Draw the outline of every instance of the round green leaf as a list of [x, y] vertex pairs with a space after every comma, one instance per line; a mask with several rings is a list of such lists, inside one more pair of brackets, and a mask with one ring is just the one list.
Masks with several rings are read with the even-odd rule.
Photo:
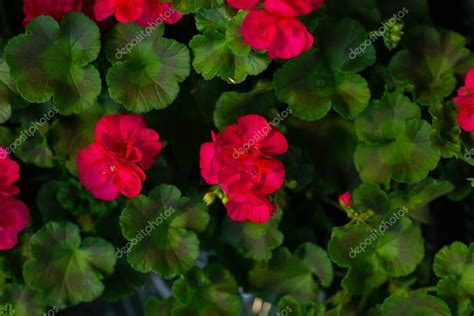
[[100, 33], [97, 24], [83, 14], [78, 12], [72, 12], [64, 17], [60, 25], [50, 16], [40, 16], [27, 25], [25, 34], [21, 34], [10, 40], [5, 49], [5, 58], [11, 69], [11, 75], [17, 81], [19, 93], [27, 100], [31, 102], [45, 102], [54, 96], [53, 100], [60, 113], [64, 115], [81, 112], [93, 105], [101, 90], [101, 82], [99, 73], [95, 67], [89, 64], [97, 58], [100, 51]]
[[183, 273], [191, 269], [195, 263], [199, 254], [199, 241], [197, 235], [191, 230], [202, 231], [207, 225], [209, 218], [206, 207], [201, 203], [191, 206], [187, 197], [182, 197], [179, 189], [171, 185], [160, 185], [151, 192], [148, 197], [141, 195], [129, 202], [120, 217], [120, 223], [124, 237], [131, 242], [131, 248], [127, 255], [127, 260], [135, 270], [145, 273], [153, 271], [168, 279]]
[[[224, 8], [216, 10], [205, 10], [201, 11], [196, 14], [196, 26], [205, 34], [194, 36], [189, 45], [193, 51], [194, 55], [193, 64], [194, 69], [207, 80], [218, 77], [229, 83], [235, 84], [244, 81], [248, 75], [256, 75], [262, 72], [268, 67], [270, 60], [265, 54], [252, 51], [247, 44], [243, 42], [240, 34], [241, 22], [243, 19], [243, 13], [237, 15], [232, 18]], [[219, 17], [218, 21], [208, 22], [212, 21], [212, 17]]]
[[412, 293], [406, 298], [394, 295], [391, 296], [384, 301], [382, 308], [383, 316], [398, 316], [402, 315], [409, 316], [452, 316], [448, 306], [440, 299], [433, 296], [417, 292]]
[[327, 18], [322, 20], [318, 29], [320, 51], [317, 52], [313, 49], [296, 58], [289, 61], [279, 70], [275, 73], [274, 80], [277, 95], [280, 101], [288, 103], [294, 112], [295, 116], [308, 121], [319, 119], [325, 116], [332, 107], [345, 118], [354, 119], [367, 107], [371, 96], [366, 79], [354, 73], [364, 70], [375, 62], [375, 49], [370, 45], [364, 53], [351, 58], [351, 52], [368, 39], [368, 34], [362, 25], [352, 19], [344, 19], [338, 20]]
[[32, 258], [27, 261], [23, 268], [23, 274], [26, 282], [29, 287], [41, 292], [45, 299], [46, 303], [60, 307], [75, 305], [84, 302], [89, 302], [100, 296], [105, 286], [101, 281], [104, 275], [113, 273], [116, 257], [115, 259], [113, 246], [101, 238], [89, 237], [81, 242], [80, 231], [76, 225], [68, 222], [49, 222], [30, 238], [30, 244]]
[[163, 109], [172, 103], [176, 98], [180, 90], [179, 85], [189, 74], [190, 68], [189, 64], [190, 60], [189, 51], [186, 46], [174, 40], [162, 38], [162, 26], [148, 34], [135, 24], [117, 24], [106, 44], [106, 54], [112, 65], [107, 74], [107, 81], [111, 98], [118, 103], [122, 103], [127, 110], [135, 112], [148, 112], [154, 109]]

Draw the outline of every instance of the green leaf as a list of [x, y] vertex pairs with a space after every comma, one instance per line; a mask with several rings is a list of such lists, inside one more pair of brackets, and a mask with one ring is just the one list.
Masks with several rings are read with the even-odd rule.
[[362, 184], [354, 190], [352, 195], [353, 199], [352, 208], [359, 212], [364, 212], [370, 210], [372, 210], [382, 214], [385, 214], [390, 208], [390, 204], [388, 199], [388, 195], [375, 184]]
[[[406, 217], [401, 217], [395, 224], [390, 227], [388, 231], [377, 239], [376, 254], [384, 269], [391, 277], [400, 277], [408, 275], [414, 271], [416, 267], [422, 260], [424, 256], [424, 243], [420, 228]], [[388, 220], [393, 218], [393, 214], [388, 213], [384, 219], [384, 223], [392, 223]]]
[[356, 48], [367, 39], [368, 35], [363, 26], [355, 20], [347, 19], [338, 20], [327, 18], [322, 20], [318, 28], [319, 43], [320, 51], [311, 50], [285, 63], [283, 67], [276, 72], [274, 78], [277, 97], [281, 101], [289, 104], [295, 115], [299, 118], [310, 121], [324, 117], [332, 107], [344, 118], [354, 119], [368, 106], [371, 95], [369, 87], [365, 79], [355, 73], [365, 69], [375, 62], [375, 49], [370, 45], [364, 54], [360, 54], [353, 59], [349, 57], [351, 50]]
[[331, 261], [328, 256], [327, 252], [322, 248], [312, 243], [306, 242], [297, 248], [294, 254], [296, 257], [300, 258], [303, 263], [317, 276], [320, 281], [321, 286], [325, 287], [329, 287], [333, 280], [333, 269]]
[[166, 278], [171, 278], [190, 270], [193, 266], [199, 254], [199, 241], [195, 231], [204, 231], [209, 221], [209, 215], [203, 203], [189, 205], [189, 198], [181, 196], [179, 189], [171, 185], [161, 185], [151, 191], [148, 197], [141, 195], [134, 199], [130, 200], [120, 216], [120, 223], [124, 237], [131, 242], [132, 246], [127, 255], [127, 260], [135, 270], [145, 273], [152, 271], [157, 273]]
[[281, 245], [284, 237], [282, 232], [277, 229], [282, 217], [282, 211], [278, 210], [271, 218], [270, 221], [263, 224], [259, 224], [248, 221], [242, 222], [238, 222], [232, 221], [229, 217], [225, 217], [222, 229], [222, 236], [223, 240], [233, 246], [241, 254], [245, 257], [258, 261], [261, 260], [269, 260], [272, 255], [272, 250]]
[[0, 314], [3, 315], [8, 316], [7, 310], [12, 311], [12, 316], [20, 316], [41, 315], [46, 307], [44, 303], [38, 293], [32, 290], [25, 286], [16, 284], [10, 284], [3, 288], [3, 292], [0, 298]]
[[[195, 13], [202, 9], [215, 9], [220, 7], [224, 4], [224, 0], [171, 0], [174, 8], [178, 11], [182, 13]], [[168, 1], [161, 1], [164, 2], [170, 2]]]
[[447, 181], [438, 180], [428, 177], [415, 185], [411, 186], [405, 191], [395, 191], [390, 193], [390, 204], [392, 209], [397, 209], [405, 207], [410, 210], [409, 216], [419, 221], [426, 223], [428, 222], [428, 211], [427, 207], [429, 203], [442, 196], [454, 190], [454, 185]]
[[[45, 133], [39, 132], [31, 138], [26, 138], [27, 133], [23, 129], [17, 139], [21, 140], [21, 144], [15, 151], [16, 156], [25, 163], [31, 163], [36, 165], [42, 168], [50, 168], [54, 167], [54, 158], [53, 153], [48, 143]], [[45, 127], [46, 129], [50, 127]]]
[[169, 298], [165, 300], [155, 297], [150, 297], [147, 301], [145, 305], [145, 316], [168, 316], [172, 315], [172, 311], [173, 309], [176, 305], [176, 299], [173, 297], [169, 297]]
[[470, 244], [469, 248], [464, 244], [457, 241], [450, 245], [443, 247], [435, 256], [433, 265], [433, 269], [436, 275], [441, 279], [437, 286], [438, 294], [449, 303], [453, 310], [459, 315], [468, 314], [474, 306], [474, 243]]
[[109, 86], [109, 93], [111, 98], [118, 103], [122, 103], [127, 110], [141, 113], [150, 111], [154, 109], [162, 109], [170, 105], [177, 97], [180, 89], [178, 84], [186, 79], [190, 71], [190, 60], [189, 51], [186, 46], [174, 40], [163, 38], [163, 27], [158, 27], [150, 33], [146, 33], [137, 24], [130, 23], [116, 25], [106, 43], [106, 56], [113, 63], [107, 74], [107, 82]]
[[434, 130], [430, 138], [433, 148], [438, 150], [443, 158], [450, 158], [459, 155], [461, 151], [461, 141], [460, 137], [461, 131], [457, 121], [457, 106], [453, 103], [449, 102], [444, 104], [440, 103], [432, 105], [429, 110], [429, 111], [433, 118], [433, 123]]
[[366, 288], [376, 288], [380, 286], [390, 277], [397, 277], [406, 276], [413, 272], [418, 264], [422, 261], [424, 254], [424, 245], [420, 228], [399, 211], [387, 213], [381, 222], [374, 228], [368, 225], [357, 224], [345, 227], [337, 227], [333, 229], [332, 237], [328, 245], [328, 251], [332, 260], [340, 266], [349, 269], [342, 283], [343, 287], [353, 294], [361, 294]]
[[255, 287], [280, 294], [289, 294], [303, 301], [308, 301], [315, 298], [318, 291], [318, 285], [315, 281], [313, 275], [318, 276], [323, 286], [327, 286], [332, 282], [333, 274], [332, 265], [325, 251], [321, 247], [307, 243], [300, 246], [293, 255], [284, 247], [278, 248], [274, 253], [270, 261], [257, 263], [255, 267], [249, 272], [249, 280]]
[[12, 107], [24, 107], [28, 103], [19, 96], [15, 80], [11, 77], [10, 72], [8, 65], [5, 61], [1, 61], [0, 64], [0, 124], [4, 123], [10, 118], [12, 111]]
[[411, 86], [410, 92], [415, 96], [416, 102], [425, 105], [430, 105], [437, 104], [452, 93], [456, 85], [456, 80], [454, 76], [454, 71], [457, 66], [472, 55], [468, 49], [464, 48], [466, 41], [464, 37], [457, 33], [450, 31], [437, 32], [434, 28], [422, 26], [411, 28], [406, 35], [406, 39], [403, 43], [406, 49], [399, 52], [393, 57], [390, 63], [389, 68], [393, 76], [397, 81], [409, 83]]
[[177, 301], [176, 307], [171, 314], [174, 316], [202, 316], [213, 315], [218, 316], [239, 315], [241, 308], [240, 298], [238, 292], [238, 285], [236, 281], [229, 271], [216, 264], [211, 264], [202, 269], [195, 267], [190, 272], [174, 283], [172, 290], [173, 294]]
[[[240, 117], [246, 114], [259, 114], [265, 116], [270, 109], [279, 103], [273, 92], [273, 86], [266, 82], [260, 82], [251, 92], [242, 93], [231, 91], [222, 93], [217, 102], [213, 116], [216, 127], [223, 131], [229, 124], [235, 124]], [[258, 103], [258, 107], [254, 106]]]
[[102, 294], [104, 286], [101, 280], [104, 276], [113, 272], [116, 258], [115, 259], [113, 246], [101, 238], [93, 237], [88, 237], [81, 242], [80, 231], [76, 225], [68, 222], [57, 223], [52, 221], [44, 226], [30, 238], [31, 258], [25, 264], [23, 268], [23, 274], [26, 282], [29, 287], [42, 293], [46, 303], [60, 307], [64, 307], [92, 301]]
[[441, 299], [419, 292], [413, 292], [406, 298], [394, 295], [391, 296], [384, 301], [382, 307], [383, 316], [397, 316], [401, 315], [412, 316], [451, 316], [449, 308]]
[[426, 177], [430, 171], [436, 167], [439, 161], [439, 153], [432, 149], [430, 141], [432, 130], [430, 126], [426, 121], [419, 119], [420, 115], [419, 108], [405, 97], [397, 93], [387, 94], [379, 101], [372, 102], [365, 112], [355, 122], [356, 132], [359, 139], [364, 141], [357, 146], [355, 154], [355, 163], [363, 182], [389, 184], [391, 178], [401, 183], [417, 183]]
[[218, 77], [229, 83], [237, 84], [244, 81], [248, 75], [256, 75], [262, 73], [268, 66], [271, 60], [263, 53], [259, 53], [252, 51], [248, 45], [243, 41], [240, 33], [241, 23], [245, 15], [243, 11], [233, 17], [223, 8], [218, 9], [206, 10], [201, 11], [196, 14], [196, 27], [205, 34], [194, 36], [189, 45], [193, 51], [194, 55], [193, 66], [196, 72], [200, 74], [207, 80]]
[[5, 58], [11, 69], [11, 75], [17, 82], [18, 89], [23, 98], [31, 102], [47, 102], [52, 96], [55, 105], [61, 114], [66, 115], [82, 112], [93, 105], [101, 90], [101, 82], [99, 73], [95, 67], [89, 64], [97, 58], [100, 51], [100, 33], [97, 24], [83, 14], [78, 12], [74, 12], [65, 16], [60, 25], [50, 16], [40, 16], [27, 25], [25, 34], [20, 35], [10, 40], [5, 49]]

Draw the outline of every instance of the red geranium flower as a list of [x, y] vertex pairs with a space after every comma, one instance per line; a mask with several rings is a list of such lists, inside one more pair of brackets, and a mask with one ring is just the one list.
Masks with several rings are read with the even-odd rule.
[[7, 152], [4, 148], [0, 147], [0, 197], [9, 197], [19, 193], [18, 187], [14, 186], [14, 182], [18, 181], [20, 177], [19, 170], [19, 165], [14, 161], [8, 158]]
[[29, 221], [29, 212], [27, 206], [22, 202], [18, 200], [11, 197], [6, 197], [0, 196], [0, 250], [7, 250], [13, 248], [16, 244], [18, 239], [17, 238], [18, 233], [24, 229], [25, 229]]
[[[223, 132], [216, 135], [212, 134], [213, 142], [202, 144], [200, 152], [200, 167], [203, 178], [210, 184], [219, 184], [229, 197], [229, 201], [226, 205], [230, 217], [235, 220], [248, 220], [259, 222], [264, 219], [268, 220], [274, 209], [274, 205], [270, 203], [265, 195], [273, 193], [283, 185], [285, 176], [284, 164], [271, 156], [285, 153], [289, 147], [285, 137], [263, 117], [256, 115], [247, 115], [240, 118], [237, 124], [228, 126]], [[253, 208], [256, 214], [250, 214]], [[237, 212], [242, 207], [242, 213]]]
[[33, 19], [39, 16], [44, 15], [51, 16], [57, 20], [61, 20], [66, 13], [77, 10], [81, 10], [83, 0], [25, 0], [23, 7], [23, 10], [25, 14], [24, 25], [25, 26]]
[[262, 194], [254, 194], [250, 193], [242, 195], [239, 196], [231, 197], [225, 206], [226, 206], [227, 212], [230, 218], [235, 221], [244, 221], [249, 220], [256, 223], [264, 223], [268, 221], [273, 213], [275, 209], [275, 205], [269, 202], [268, 197]]
[[319, 9], [324, 3], [324, 0], [265, 0], [264, 4], [265, 8], [269, 13], [283, 17], [295, 17], [295, 16], [308, 14], [315, 10]]
[[261, 0], [227, 0], [227, 3], [231, 6], [237, 9], [250, 9], [256, 6], [260, 1]]
[[95, 140], [100, 144], [118, 160], [131, 163], [139, 163], [142, 168], [146, 170], [149, 169], [156, 159], [162, 149], [162, 145], [159, 141], [159, 136], [157, 132], [152, 129], [148, 128], [144, 118], [138, 115], [130, 114], [124, 115], [120, 114], [114, 115], [107, 115], [101, 118], [96, 126], [95, 133]]
[[162, 3], [158, 0], [145, 0], [145, 7], [143, 15], [135, 22], [143, 27], [153, 27], [162, 23], [173, 24], [177, 22], [184, 16], [173, 8], [171, 3]]
[[94, 9], [95, 16], [98, 21], [101, 21], [115, 14], [116, 20], [122, 23], [126, 23], [133, 22], [140, 18], [144, 11], [145, 0], [97, 0]]
[[151, 27], [160, 23], [159, 20], [169, 24], [177, 22], [182, 16], [179, 12], [175, 11], [170, 3], [163, 3], [159, 0], [98, 0], [95, 5], [94, 10], [95, 16], [98, 21], [100, 21], [114, 15], [119, 22], [124, 23], [135, 22], [144, 27], [150, 26]]
[[77, 158], [77, 164], [81, 182], [96, 198], [108, 201], [114, 200], [121, 194], [129, 198], [134, 198], [140, 194], [142, 187], [142, 183], [146, 178], [145, 174], [138, 164], [144, 169], [149, 169], [162, 149], [162, 145], [159, 141], [159, 136], [157, 132], [148, 128], [145, 121], [141, 116], [129, 114], [125, 115], [119, 114], [103, 116], [96, 125], [95, 134], [95, 143], [79, 151]]
[[115, 199], [121, 194], [129, 198], [134, 198], [140, 194], [142, 187], [142, 183], [146, 178], [144, 171], [133, 163], [122, 162], [114, 157], [114, 153], [107, 152], [101, 144], [93, 143], [86, 148], [79, 151], [77, 158], [77, 164], [80, 176], [80, 181], [86, 188], [92, 192], [95, 197], [102, 200], [111, 201]]
[[282, 17], [271, 14], [263, 10], [252, 10], [245, 18], [242, 27], [242, 34], [247, 43], [253, 48], [261, 50], [268, 50], [268, 54], [270, 58], [275, 59], [279, 58], [284, 59], [294, 58], [312, 47], [314, 42], [314, 38], [303, 23], [297, 19], [292, 17]]
[[458, 91], [458, 96], [454, 98], [454, 101], [460, 108], [457, 119], [459, 124], [462, 129], [468, 132], [474, 131], [474, 68], [472, 68], [466, 76], [465, 83], [465, 87], [461, 87]]

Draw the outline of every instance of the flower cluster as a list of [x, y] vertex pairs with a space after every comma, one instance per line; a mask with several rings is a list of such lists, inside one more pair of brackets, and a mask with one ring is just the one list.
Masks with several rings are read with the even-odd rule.
[[121, 194], [129, 198], [134, 198], [140, 194], [142, 187], [142, 182], [147, 178], [142, 168], [146, 170], [150, 168], [162, 149], [162, 145], [159, 141], [159, 136], [157, 132], [148, 128], [142, 116], [130, 114], [116, 114], [103, 116], [96, 125], [95, 134], [95, 142], [79, 152], [77, 156], [77, 164], [81, 182], [96, 198], [108, 201], [114, 200]]
[[[213, 185], [219, 184], [227, 195], [229, 199], [225, 205], [230, 218], [235, 221], [243, 221], [248, 220], [258, 223], [267, 222], [275, 209], [275, 205], [270, 202], [267, 195], [272, 194], [283, 185], [285, 176], [285, 168], [283, 164], [272, 156], [285, 153], [288, 149], [287, 139], [274, 127], [268, 123], [266, 119], [258, 115], [245, 115], [239, 119], [237, 124], [228, 126], [222, 133], [212, 134], [213, 142], [205, 143], [200, 148], [200, 165], [201, 173], [206, 182]], [[259, 131], [265, 136], [258, 139], [250, 149], [237, 158], [233, 156], [234, 150], [246, 143]]]
[[465, 87], [458, 88], [458, 96], [453, 100], [460, 108], [457, 119], [459, 124], [462, 129], [468, 132], [474, 132], [474, 68], [472, 68], [466, 76], [465, 83]]
[[19, 165], [14, 161], [9, 158], [4, 148], [0, 147], [0, 174], [0, 250], [5, 250], [10, 249], [16, 245], [17, 241], [17, 236], [19, 232], [26, 228], [29, 221], [29, 211], [26, 205], [21, 201], [12, 197], [19, 193], [19, 188], [13, 185], [20, 178], [19, 171]]
[[141, 26], [145, 27], [156, 24], [156, 21], [160, 19], [164, 22], [170, 24], [175, 23], [181, 19], [182, 14], [173, 9], [171, 3], [163, 3], [159, 0], [26, 0], [23, 7], [25, 15], [24, 24], [25, 26], [33, 19], [41, 15], [53, 16], [57, 20], [61, 20], [64, 15], [72, 11], [81, 11], [97, 21], [102, 21], [114, 15], [119, 22], [124, 23], [135, 22]]
[[242, 27], [242, 34], [247, 43], [252, 47], [259, 50], [267, 50], [270, 58], [275, 59], [279, 58], [284, 59], [289, 59], [299, 55], [313, 46], [314, 40], [313, 36], [302, 22], [295, 17], [308, 14], [324, 5], [324, 0], [265, 0], [262, 9], [256, 7], [260, 1], [258, 0], [227, 0], [228, 4], [238, 9], [246, 9], [250, 11], [245, 18]]
[[[135, 22], [141, 26], [146, 27], [155, 23], [155, 21], [161, 18], [166, 23], [171, 24], [181, 20], [182, 14], [172, 9], [171, 3], [163, 3], [159, 0], [97, 0], [94, 9], [95, 18], [99, 21], [101, 21], [115, 14], [117, 21], [124, 23]], [[171, 13], [168, 15], [164, 14], [167, 12]]]

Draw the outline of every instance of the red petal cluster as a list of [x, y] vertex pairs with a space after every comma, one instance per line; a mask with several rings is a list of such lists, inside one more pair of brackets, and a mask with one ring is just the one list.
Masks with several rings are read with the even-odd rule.
[[314, 36], [308, 31], [306, 27], [296, 16], [308, 14], [322, 6], [325, 0], [265, 0], [263, 9], [254, 8], [261, 1], [257, 0], [226, 0], [230, 5], [238, 9], [246, 9], [250, 11], [244, 20], [242, 27], [242, 34], [247, 43], [252, 47], [259, 50], [267, 50], [270, 58], [275, 59], [279, 58], [284, 59], [289, 59], [299, 55], [313, 46], [314, 42]]
[[9, 158], [7, 152], [4, 148], [0, 147], [0, 250], [5, 250], [10, 249], [16, 245], [17, 241], [17, 236], [19, 232], [26, 228], [29, 221], [29, 212], [27, 206], [12, 196], [19, 193], [19, 189], [13, 184], [20, 178], [19, 171], [19, 165], [14, 161]]
[[68, 13], [72, 11], [81, 11], [97, 21], [103, 21], [114, 14], [118, 21], [123, 23], [134, 22], [143, 27], [152, 27], [163, 22], [169, 24], [175, 23], [182, 18], [182, 14], [173, 9], [171, 3], [163, 3], [159, 0], [61, 0], [25, 0], [23, 8], [25, 15], [24, 24], [25, 26], [33, 19], [39, 16], [44, 15], [52, 16], [59, 21]]
[[82, 11], [83, 3], [86, 0], [25, 0], [23, 7], [25, 18], [23, 23], [25, 27], [30, 21], [39, 16], [44, 15], [51, 16], [59, 21], [63, 18], [63, 16], [72, 11], [76, 11], [77, 10]]
[[468, 132], [474, 132], [474, 68], [472, 68], [466, 76], [465, 83], [465, 87], [461, 87], [458, 91], [458, 96], [454, 98], [454, 102], [460, 107], [458, 114], [458, 123], [462, 129]]
[[114, 15], [118, 22], [124, 23], [135, 22], [143, 27], [152, 27], [163, 22], [169, 24], [175, 23], [181, 19], [182, 14], [175, 10], [170, 3], [163, 3], [159, 0], [97, 0], [97, 1], [94, 7], [94, 13], [97, 20], [101, 21], [113, 15]]
[[159, 136], [157, 132], [148, 128], [144, 118], [138, 115], [126, 114], [127, 115], [117, 114], [102, 117], [96, 125], [95, 134], [95, 142], [79, 152], [77, 158], [77, 164], [81, 182], [96, 198], [108, 201], [114, 200], [121, 194], [129, 198], [134, 198], [140, 194], [142, 187], [142, 182], [147, 178], [142, 168], [146, 170], [150, 168], [162, 149], [162, 145], [159, 141]]
[[243, 221], [248, 220], [258, 223], [267, 222], [275, 209], [275, 205], [269, 202], [267, 195], [272, 194], [283, 185], [285, 176], [285, 169], [283, 164], [272, 156], [285, 153], [288, 149], [288, 144], [286, 138], [264, 118], [258, 115], [245, 115], [239, 119], [237, 124], [228, 126], [221, 134], [212, 134], [213, 142], [205, 143], [200, 148], [200, 165], [201, 173], [206, 182], [213, 185], [220, 184], [230, 199], [225, 205], [229, 216], [236, 221]]

